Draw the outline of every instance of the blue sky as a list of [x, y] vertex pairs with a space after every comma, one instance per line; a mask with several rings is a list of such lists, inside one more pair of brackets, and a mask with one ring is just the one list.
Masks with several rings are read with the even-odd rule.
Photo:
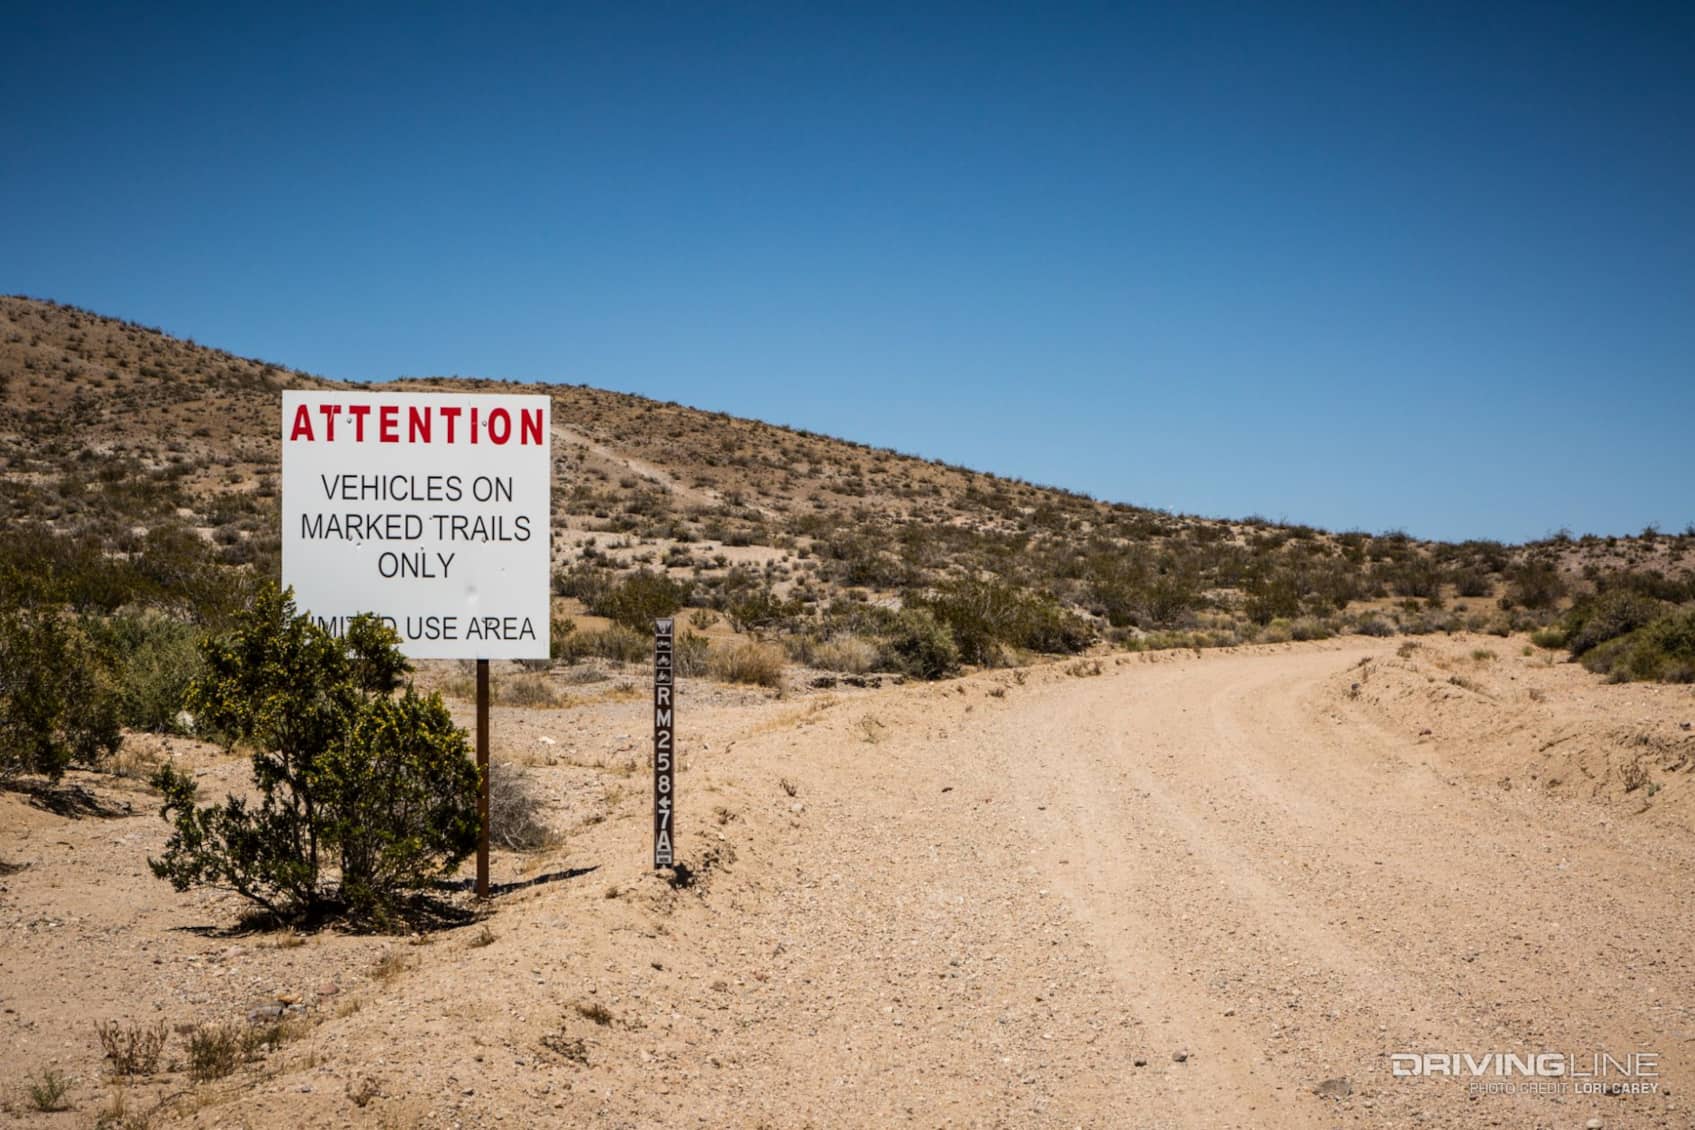
[[451, 374], [581, 382], [762, 418], [1144, 505], [1445, 537], [1536, 538], [1556, 529], [1622, 533], [1695, 522], [1695, 8], [1688, 5], [915, 5], [300, 6], [49, 6], [9, 11], [0, 59], [0, 290], [61, 300], [344, 380]]

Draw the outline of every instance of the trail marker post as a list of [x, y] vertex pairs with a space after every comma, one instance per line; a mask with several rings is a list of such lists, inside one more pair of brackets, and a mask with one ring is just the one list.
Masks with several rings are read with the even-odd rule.
[[654, 848], [653, 865], [656, 870], [674, 865], [675, 768], [674, 732], [675, 716], [674, 646], [674, 620], [658, 619], [655, 623], [654, 710]]
[[356, 614], [373, 613], [396, 632], [406, 657], [476, 660], [476, 754], [480, 780], [476, 891], [481, 898], [489, 894], [489, 660], [544, 659], [550, 656], [551, 488], [551, 399], [540, 395], [377, 392], [345, 389], [284, 391], [282, 398], [282, 574], [300, 609], [337, 636]]

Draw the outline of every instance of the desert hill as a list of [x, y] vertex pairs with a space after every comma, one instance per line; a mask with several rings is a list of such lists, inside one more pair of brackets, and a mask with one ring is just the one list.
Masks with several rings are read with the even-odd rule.
[[[255, 793], [250, 758], [179, 711], [205, 635], [277, 566], [279, 390], [329, 382], [48, 302], [0, 298], [0, 718], [58, 688], [65, 730], [116, 700], [122, 746], [68, 762], [54, 785], [0, 742], [0, 971], [0, 1114], [26, 1127], [659, 1125], [773, 1126], [1687, 1126], [1695, 884], [1695, 710], [1695, 628], [1689, 535], [1467, 544], [1166, 515], [640, 397], [575, 387], [515, 386], [554, 397], [556, 662], [497, 665], [491, 778], [494, 898], [472, 899], [467, 862], [438, 891], [463, 915], [413, 933], [269, 922], [229, 889], [174, 890], [148, 867], [169, 850], [156, 770], [190, 774], [206, 800]], [[1397, 1077], [1394, 1052], [1554, 1049], [1654, 1056], [1654, 1090], [1476, 1096], [1460, 1077]], [[687, 600], [677, 676], [678, 853], [687, 870], [652, 868], [647, 640], [618, 620], [653, 597]], [[468, 672], [447, 661], [419, 665], [417, 683], [444, 692], [456, 727], [472, 725]], [[913, 665], [925, 627], [956, 653], [946, 672]], [[1638, 681], [1615, 686], [1559, 655], [1562, 644], [1586, 664]], [[394, 387], [489, 386], [451, 379], [398, 381]]]
[[[645, 567], [691, 586], [690, 603], [722, 608], [754, 591], [788, 602], [783, 622], [790, 629], [830, 628], [854, 605], [898, 607], [912, 594], [965, 578], [991, 576], [1021, 591], [1049, 594], [1096, 636], [1140, 646], [1225, 644], [1349, 631], [1533, 628], [1598, 569], [1685, 570], [1695, 534], [1549, 540], [1525, 545], [1423, 542], [1400, 533], [1328, 532], [1298, 525], [1190, 517], [1114, 503], [765, 423], [588, 387], [416, 377], [392, 382], [394, 389], [486, 388], [547, 393], [556, 405], [555, 561], [564, 594], [577, 595], [569, 575], [586, 562], [613, 575]], [[193, 529], [227, 565], [275, 572], [278, 547], [278, 395], [283, 388], [334, 387], [334, 382], [60, 304], [9, 296], [0, 305], [0, 515], [120, 554], [136, 552], [140, 538], [161, 528]]]

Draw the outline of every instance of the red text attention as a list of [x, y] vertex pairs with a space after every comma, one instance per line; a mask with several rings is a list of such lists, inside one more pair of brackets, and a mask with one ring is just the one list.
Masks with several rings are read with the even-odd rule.
[[521, 446], [540, 445], [544, 442], [542, 409], [521, 409], [514, 412], [500, 406], [484, 411], [480, 406], [418, 406], [320, 403], [316, 405], [298, 404], [289, 432], [289, 442], [336, 442], [339, 428], [342, 441], [385, 443], [461, 443], [475, 445], [485, 442], [502, 446], [514, 441]]

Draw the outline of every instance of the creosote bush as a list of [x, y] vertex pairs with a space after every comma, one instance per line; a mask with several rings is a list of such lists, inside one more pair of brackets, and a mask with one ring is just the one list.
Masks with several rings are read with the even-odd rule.
[[927, 680], [940, 679], [958, 672], [960, 665], [960, 652], [950, 628], [939, 621], [927, 608], [912, 608], [902, 612], [885, 644], [884, 666]]
[[1587, 669], [1606, 675], [1613, 682], [1640, 680], [1695, 684], [1695, 605], [1667, 614], [1629, 632], [1597, 645], [1582, 655], [1580, 660]]
[[588, 604], [589, 610], [595, 614], [603, 616], [634, 632], [652, 634], [654, 619], [673, 616], [688, 596], [688, 588], [665, 574], [639, 570], [595, 594]]
[[1073, 654], [1086, 648], [1093, 637], [1086, 623], [1047, 594], [1027, 591], [996, 580], [967, 579], [950, 582], [914, 600], [915, 606], [930, 610], [936, 620], [948, 626], [962, 662], [991, 667], [1005, 662], [1007, 647], [1047, 653]]
[[342, 913], [359, 922], [389, 924], [405, 897], [455, 868], [475, 848], [477, 778], [464, 733], [455, 726], [439, 696], [397, 690], [408, 667], [393, 631], [371, 616], [355, 618], [339, 639], [296, 610], [292, 594], [266, 585], [233, 630], [204, 644], [205, 672], [190, 686], [188, 702], [200, 725], [251, 748], [256, 804], [230, 795], [221, 805], [198, 806], [193, 779], [165, 765], [152, 780], [164, 796], [162, 815], [175, 827], [162, 857], [149, 861], [154, 872], [180, 890], [199, 885], [233, 890], [287, 922]]
[[112, 692], [113, 670], [107, 658], [68, 612], [51, 607], [0, 609], [0, 781], [19, 773], [35, 773], [56, 780], [72, 762], [93, 766], [113, 754], [120, 745], [118, 702]]

